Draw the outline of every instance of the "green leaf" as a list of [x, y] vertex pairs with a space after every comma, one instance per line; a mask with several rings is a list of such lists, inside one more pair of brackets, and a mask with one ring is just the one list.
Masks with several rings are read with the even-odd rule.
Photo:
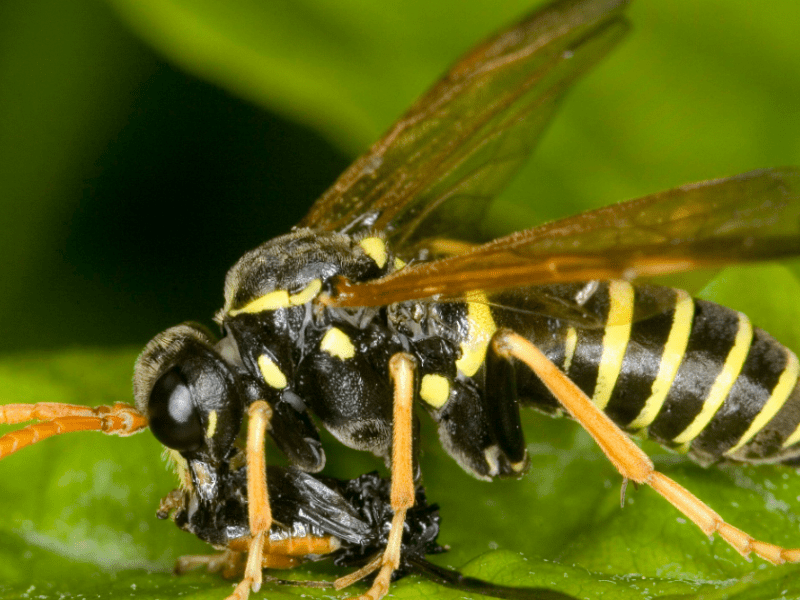
[[[619, 505], [620, 478], [589, 437], [572, 422], [527, 412], [524, 416], [532, 467], [522, 480], [489, 484], [471, 479], [438, 449], [431, 423], [423, 423], [425, 482], [430, 499], [440, 504], [443, 522], [440, 540], [452, 549], [434, 561], [499, 584], [548, 587], [583, 598], [656, 598], [718, 598], [755, 599], [800, 598], [800, 566], [771, 567], [758, 559], [748, 563], [721, 540], [710, 541], [650, 489], [628, 489], [624, 510]], [[148, 432], [129, 438], [106, 437], [93, 432], [64, 435], [24, 449], [0, 461], [3, 490], [0, 500], [0, 598], [127, 598], [168, 600], [182, 598], [223, 600], [233, 584], [216, 575], [196, 572], [176, 579], [169, 572], [177, 555], [214, 552], [211, 548], [154, 515], [159, 500], [177, 484], [162, 459], [159, 445]], [[726, 520], [764, 540], [790, 547], [800, 543], [800, 518], [793, 509], [800, 494], [800, 480], [793, 471], [775, 466], [704, 469], [646, 443], [658, 468], [710, 503]], [[129, 399], [129, 372], [136, 353], [129, 351], [82, 352], [7, 357], [0, 362], [0, 386], [3, 402], [55, 401], [95, 405]], [[358, 453], [341, 450], [328, 438], [332, 473], [350, 477], [378, 466], [375, 460]], [[459, 598], [464, 596], [412, 576], [391, 587], [395, 597], [413, 599], [425, 597]], [[281, 588], [269, 583], [257, 598], [328, 597], [332, 594], [300, 588]], [[330, 565], [317, 564], [283, 576], [331, 579], [344, 573]]]

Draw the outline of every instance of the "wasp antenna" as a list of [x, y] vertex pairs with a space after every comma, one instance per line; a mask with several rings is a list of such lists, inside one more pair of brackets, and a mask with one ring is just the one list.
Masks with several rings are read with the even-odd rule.
[[77, 431], [101, 431], [109, 435], [128, 436], [145, 429], [148, 424], [148, 419], [130, 404], [118, 403], [112, 406], [87, 407], [83, 406], [57, 403], [38, 403], [34, 404], [11, 404], [0, 407], [0, 424], [14, 424], [33, 420], [42, 421], [0, 437], [0, 459], [19, 450], [55, 435]]

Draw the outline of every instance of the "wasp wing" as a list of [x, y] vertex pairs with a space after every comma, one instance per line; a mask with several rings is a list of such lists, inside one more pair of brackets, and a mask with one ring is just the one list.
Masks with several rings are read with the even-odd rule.
[[411, 109], [314, 204], [300, 226], [354, 233], [364, 230], [384, 230], [395, 248], [407, 247], [422, 238], [444, 234], [456, 238], [472, 237], [489, 203], [526, 158], [554, 112], [558, 102], [569, 85], [598, 62], [628, 29], [620, 14], [626, 0], [561, 0], [544, 8], [492, 38], [461, 59], [444, 77], [413, 105]]
[[691, 184], [623, 203], [588, 212], [501, 238], [449, 258], [409, 266], [381, 279], [360, 284], [339, 283], [331, 303], [340, 306], [375, 306], [434, 296], [440, 299], [457, 298], [473, 290], [491, 291], [515, 287], [620, 278], [629, 279], [667, 274], [701, 268], [713, 268], [740, 262], [778, 259], [800, 255], [800, 172], [792, 168], [755, 171], [734, 177]]

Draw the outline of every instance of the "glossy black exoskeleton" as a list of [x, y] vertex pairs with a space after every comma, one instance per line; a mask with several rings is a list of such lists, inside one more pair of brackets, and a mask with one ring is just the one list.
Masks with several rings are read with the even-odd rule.
[[[389, 500], [391, 482], [374, 472], [349, 480], [313, 476], [293, 467], [269, 466], [267, 479], [274, 523], [270, 531], [270, 540], [293, 538], [334, 536], [340, 547], [331, 554], [306, 557], [312, 560], [331, 558], [337, 565], [362, 566], [384, 549], [393, 514]], [[172, 517], [176, 525], [216, 547], [227, 547], [236, 540], [247, 537], [250, 532], [247, 515], [246, 480], [246, 466], [225, 475], [216, 482], [214, 499], [199, 501], [186, 494], [177, 506], [172, 506]], [[398, 579], [413, 570], [409, 561], [423, 559], [426, 555], [444, 552], [444, 548], [436, 543], [440, 519], [437, 505], [428, 505], [423, 487], [417, 487], [414, 509], [409, 510], [403, 534], [403, 562], [393, 578]], [[168, 513], [164, 511], [158, 514], [164, 519]]]
[[[339, 548], [327, 555], [306, 555], [304, 561], [332, 560], [338, 566], [361, 567], [385, 549], [393, 515], [390, 500], [390, 481], [373, 472], [348, 480], [311, 475], [293, 467], [269, 466], [267, 478], [274, 520], [269, 540], [293, 538], [334, 536]], [[516, 600], [574, 600], [571, 596], [546, 589], [507, 587], [464, 576], [456, 571], [430, 563], [425, 556], [445, 552], [446, 548], [437, 543], [440, 521], [438, 506], [428, 504], [424, 489], [420, 485], [416, 490], [415, 505], [407, 514], [403, 533], [401, 563], [392, 576], [392, 582], [411, 574], [419, 574], [440, 584], [466, 592]], [[246, 480], [246, 467], [243, 466], [217, 481], [215, 488], [217, 496], [213, 501], [196, 501], [184, 490], [176, 490], [168, 508], [157, 513], [160, 518], [171, 517], [179, 527], [218, 548], [226, 547], [250, 533], [247, 517]], [[321, 582], [279, 581], [294, 585], [308, 584], [318, 586]]]

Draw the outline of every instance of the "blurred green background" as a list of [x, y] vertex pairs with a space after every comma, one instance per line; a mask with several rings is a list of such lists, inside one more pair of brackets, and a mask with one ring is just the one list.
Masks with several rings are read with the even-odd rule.
[[[0, 5], [0, 226], [0, 351], [85, 345], [144, 344], [155, 332], [188, 318], [206, 321], [221, 304], [224, 273], [244, 251], [289, 228], [347, 164], [373, 141], [464, 49], [530, 8], [530, 0], [410, 1], [386, 4], [365, 0], [217, 1], [207, 0], [4, 0]], [[501, 231], [689, 182], [769, 166], [800, 163], [800, 4], [795, 0], [707, 2], [652, 0], [633, 4], [628, 13], [634, 26], [628, 41], [572, 92], [529, 166], [494, 207], [491, 224]]]

